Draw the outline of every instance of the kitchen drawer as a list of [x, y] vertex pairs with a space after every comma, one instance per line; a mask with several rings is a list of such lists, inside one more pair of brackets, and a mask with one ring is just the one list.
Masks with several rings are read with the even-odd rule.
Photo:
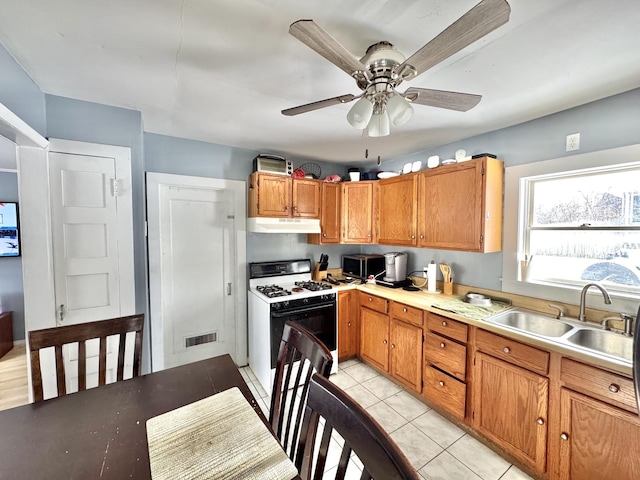
[[583, 364], [567, 358], [562, 358], [561, 365], [561, 380], [566, 387], [576, 391], [602, 400], [635, 413], [637, 413], [636, 401], [634, 387], [632, 379], [591, 366]]
[[466, 385], [458, 380], [440, 371], [433, 367], [425, 367], [424, 371], [423, 392], [424, 396], [452, 414], [458, 418], [463, 419], [465, 415], [466, 393]]
[[368, 294], [363, 292], [359, 292], [359, 302], [361, 306], [377, 311], [381, 313], [388, 313], [388, 308], [389, 300], [373, 295]]
[[476, 349], [480, 350], [493, 356], [541, 375], [547, 375], [549, 362], [549, 353], [504, 337], [500, 336], [484, 330], [478, 329], [476, 339]]
[[393, 302], [391, 304], [391, 316], [398, 319], [411, 323], [422, 328], [423, 324], [423, 310], [418, 308], [409, 306], [401, 303]]
[[433, 365], [463, 381], [465, 380], [466, 368], [466, 346], [457, 343], [449, 339], [432, 332], [428, 332], [425, 336], [424, 351], [426, 366]]
[[430, 312], [428, 313], [426, 323], [429, 330], [436, 332], [444, 336], [458, 341], [463, 343], [467, 343], [468, 327], [469, 326], [464, 323], [447, 318]]

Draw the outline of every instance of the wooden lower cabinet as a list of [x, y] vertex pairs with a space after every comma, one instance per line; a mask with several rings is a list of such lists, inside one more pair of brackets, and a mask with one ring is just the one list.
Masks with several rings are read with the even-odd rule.
[[389, 360], [389, 350], [388, 346], [389, 336], [389, 318], [388, 314], [372, 310], [368, 308], [360, 308], [360, 354], [362, 359], [370, 363], [381, 370], [388, 372]]
[[357, 297], [357, 290], [346, 290], [338, 292], [338, 359], [341, 361], [358, 355], [359, 321]]
[[403, 384], [419, 393], [422, 391], [422, 354], [423, 332], [422, 328], [395, 318], [391, 318], [390, 323], [390, 337], [389, 364], [390, 368], [389, 373], [395, 378]]
[[474, 379], [474, 392], [472, 423], [475, 429], [514, 456], [526, 465], [541, 473], [546, 470], [547, 426], [548, 394], [549, 387], [547, 378], [478, 351], [475, 356]]
[[640, 479], [640, 420], [638, 416], [573, 391], [563, 388], [561, 392], [561, 433], [559, 478], [575, 480], [635, 480]]

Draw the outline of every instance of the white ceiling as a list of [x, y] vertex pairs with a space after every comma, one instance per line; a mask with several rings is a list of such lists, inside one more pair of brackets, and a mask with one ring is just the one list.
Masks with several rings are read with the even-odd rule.
[[636, 0], [508, 0], [512, 8], [510, 22], [399, 88], [414, 86], [479, 94], [484, 97], [478, 106], [465, 113], [415, 105], [413, 119], [384, 138], [366, 139], [345, 121], [350, 104], [338, 105], [292, 117], [282, 116], [280, 110], [344, 94], [361, 92], [349, 76], [287, 33], [289, 24], [298, 19], [313, 19], [359, 59], [373, 42], [387, 40], [408, 57], [472, 7], [480, 0], [304, 0], [1, 0], [0, 41], [45, 93], [138, 110], [142, 112], [145, 131], [290, 156], [352, 163], [364, 159], [365, 147], [386, 159], [420, 151], [543, 116], [640, 86], [640, 2]]

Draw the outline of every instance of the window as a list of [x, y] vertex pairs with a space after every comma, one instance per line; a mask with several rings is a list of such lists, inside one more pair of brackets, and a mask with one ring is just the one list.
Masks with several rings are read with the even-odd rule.
[[[506, 167], [505, 173], [505, 193], [502, 291], [574, 304], [578, 304], [580, 291], [585, 284], [594, 281], [602, 283], [616, 300], [615, 311], [637, 311], [637, 302], [640, 297], [640, 144], [625, 147]], [[602, 301], [594, 294], [594, 306], [603, 307]], [[525, 272], [521, 265], [526, 259], [528, 266]]]
[[525, 191], [523, 212], [525, 216], [522, 247], [531, 268], [528, 281], [583, 285], [587, 281], [599, 281], [610, 290], [640, 291], [640, 219], [637, 211], [640, 194], [640, 165], [629, 165], [550, 174], [520, 179]]

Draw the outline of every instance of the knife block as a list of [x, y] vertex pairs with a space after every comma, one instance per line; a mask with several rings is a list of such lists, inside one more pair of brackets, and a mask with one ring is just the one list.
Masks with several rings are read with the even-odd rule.
[[312, 274], [312, 279], [315, 281], [319, 282], [326, 278], [327, 276], [327, 270], [321, 271], [320, 268], [321, 263], [316, 263]]

